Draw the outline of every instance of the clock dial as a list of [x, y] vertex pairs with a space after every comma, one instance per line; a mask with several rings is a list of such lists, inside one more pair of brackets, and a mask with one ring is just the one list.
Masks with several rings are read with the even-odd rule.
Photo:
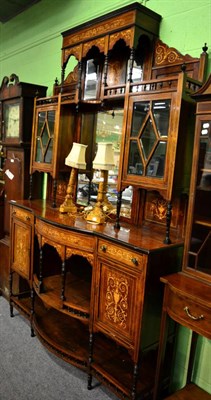
[[19, 137], [19, 130], [20, 110], [20, 104], [18, 103], [12, 103], [10, 104], [5, 104], [4, 113], [4, 123], [5, 137], [9, 138], [12, 137], [14, 138]]

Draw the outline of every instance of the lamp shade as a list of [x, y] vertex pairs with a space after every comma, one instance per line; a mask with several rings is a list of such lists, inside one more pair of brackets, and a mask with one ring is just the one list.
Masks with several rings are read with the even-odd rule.
[[74, 168], [81, 169], [86, 169], [85, 154], [87, 146], [87, 145], [82, 144], [74, 142], [71, 150], [67, 157], [65, 159], [65, 165], [70, 166]]
[[114, 152], [112, 147], [112, 143], [103, 142], [99, 142], [97, 152], [94, 160], [93, 161], [93, 167], [94, 169], [105, 170], [109, 170], [113, 168], [115, 164], [114, 161]]

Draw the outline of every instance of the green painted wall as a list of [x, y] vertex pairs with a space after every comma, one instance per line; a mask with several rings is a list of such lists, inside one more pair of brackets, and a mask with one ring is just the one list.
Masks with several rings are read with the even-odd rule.
[[[54, 81], [57, 76], [60, 81], [61, 71], [60, 66], [62, 39], [61, 32], [82, 23], [116, 9], [132, 3], [132, 0], [43, 0], [5, 24], [0, 24], [0, 81], [5, 74], [7, 76], [14, 72], [18, 75], [22, 81], [46, 85], [49, 89], [48, 94], [51, 94]], [[184, 54], [188, 53], [193, 56], [199, 57], [205, 41], [211, 49], [211, 0], [182, 0], [178, 1], [160, 0], [149, 0], [141, 2], [146, 6], [159, 14], [163, 17], [160, 30], [160, 38], [170, 46], [176, 47], [180, 52]], [[211, 53], [209, 53], [209, 68], [211, 71]]]
[[[5, 24], [0, 24], [0, 84], [3, 77], [15, 72], [19, 77], [21, 81], [35, 83], [48, 86], [48, 94], [51, 95], [54, 81], [57, 76], [60, 81], [61, 69], [60, 65], [62, 40], [61, 32], [116, 9], [134, 2], [130, 0], [43, 0]], [[165, 0], [143, 0], [141, 3], [162, 16], [162, 20], [160, 28], [160, 37], [162, 41], [178, 50], [183, 54], [188, 54], [198, 58], [205, 42], [211, 50], [211, 0], [181, 0], [177, 1]], [[197, 350], [202, 350], [196, 361], [196, 367], [193, 378], [195, 382], [211, 394], [211, 341], [202, 339]], [[178, 349], [175, 362], [173, 385], [175, 389], [184, 384], [184, 377], [187, 369], [186, 348], [189, 342], [189, 332], [182, 328], [178, 340]], [[208, 73], [211, 73], [211, 53], [209, 49]]]

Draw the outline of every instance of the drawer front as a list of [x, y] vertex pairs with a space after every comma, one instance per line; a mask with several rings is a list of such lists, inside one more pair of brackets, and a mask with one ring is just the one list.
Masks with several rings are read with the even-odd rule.
[[202, 335], [211, 339], [211, 312], [210, 308], [203, 305], [183, 294], [176, 291], [172, 288], [168, 287], [167, 307], [167, 311], [170, 316], [178, 322], [184, 325]]
[[74, 232], [65, 230], [49, 224], [44, 222], [40, 220], [36, 220], [36, 232], [42, 236], [48, 239], [49, 242], [52, 241], [64, 246], [71, 247], [79, 248], [81, 250], [86, 250], [90, 252], [94, 252], [95, 242], [95, 238], [93, 237], [87, 236], [89, 235], [78, 234]]
[[18, 207], [12, 206], [11, 211], [11, 216], [15, 217], [27, 223], [32, 224], [34, 220], [34, 217], [32, 213], [31, 212], [24, 209], [22, 209]]
[[98, 243], [98, 255], [104, 256], [113, 260], [124, 264], [128, 266], [134, 267], [138, 269], [142, 269], [144, 268], [146, 264], [147, 256], [139, 253], [134, 252], [125, 248], [100, 239]]

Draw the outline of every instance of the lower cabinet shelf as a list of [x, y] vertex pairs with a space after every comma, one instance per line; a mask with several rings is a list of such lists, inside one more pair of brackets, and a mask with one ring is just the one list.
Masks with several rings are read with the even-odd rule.
[[191, 384], [188, 384], [183, 388], [179, 390], [165, 399], [166, 400], [199, 400], [197, 399], [204, 400], [209, 400], [211, 399], [211, 395], [206, 392], [205, 391], [194, 384], [193, 383], [189, 383]]
[[[90, 367], [91, 376], [94, 376], [116, 394], [120, 398], [125, 399], [132, 398], [132, 393], [134, 374], [134, 364], [128, 351], [121, 346], [119, 346], [113, 341], [102, 334], [96, 334], [94, 339], [95, 343], [94, 347], [93, 360]], [[140, 364], [137, 370], [138, 375], [136, 391], [136, 398], [150, 399], [152, 395], [152, 391], [155, 371], [155, 362], [157, 354], [156, 350], [152, 349], [142, 353], [140, 356]]]
[[87, 366], [89, 343], [89, 333], [88, 324], [70, 316], [67, 317], [66, 315], [42, 303], [39, 298], [35, 298], [35, 312], [32, 323], [34, 331], [44, 345], [52, 352], [66, 361], [80, 368], [85, 370]]
[[16, 309], [23, 315], [28, 319], [30, 319], [31, 311], [30, 313], [31, 307], [31, 302], [30, 295], [26, 297], [27, 296], [23, 297], [13, 295], [13, 296], [10, 297], [10, 303], [11, 307], [15, 306]]

